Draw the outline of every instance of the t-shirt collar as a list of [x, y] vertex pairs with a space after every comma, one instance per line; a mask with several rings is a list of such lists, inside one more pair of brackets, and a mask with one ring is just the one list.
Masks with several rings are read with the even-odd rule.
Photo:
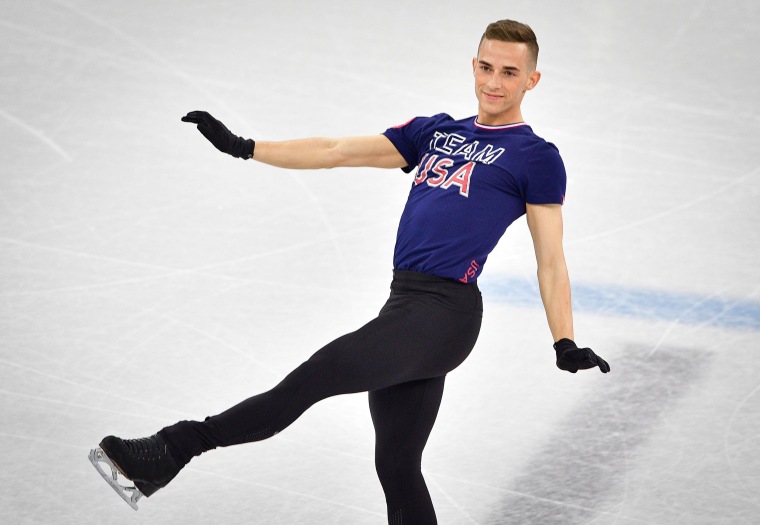
[[509, 129], [517, 127], [527, 126], [527, 122], [520, 122], [502, 125], [495, 126], [487, 125], [482, 124], [478, 122], [477, 117], [473, 117], [473, 122], [474, 126], [481, 129], [492, 130], [500, 130]]

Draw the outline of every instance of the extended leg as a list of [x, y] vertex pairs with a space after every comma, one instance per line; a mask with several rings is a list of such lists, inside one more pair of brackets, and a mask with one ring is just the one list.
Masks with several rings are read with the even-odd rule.
[[407, 309], [408, 301], [396, 309], [392, 299], [380, 316], [356, 331], [331, 342], [298, 367], [272, 390], [252, 397], [203, 422], [185, 421], [159, 431], [169, 444], [178, 462], [183, 466], [195, 456], [219, 446], [227, 446], [266, 439], [287, 427], [316, 402], [335, 395], [376, 390], [418, 379], [443, 376], [461, 363], [470, 352], [475, 342], [480, 325], [480, 312], [463, 314], [438, 307], [435, 296], [422, 299], [433, 304], [423, 303], [421, 307]]
[[376, 434], [376, 446], [375, 459], [377, 472], [386, 496], [389, 525], [432, 525], [437, 523], [431, 499], [421, 472], [421, 456], [436, 418], [442, 397], [445, 376], [415, 381], [369, 392], [369, 403]]
[[[419, 475], [419, 457], [435, 418], [445, 375], [459, 365], [471, 351], [476, 341], [482, 315], [482, 302], [477, 288], [411, 272], [394, 273], [391, 296], [378, 317], [358, 330], [337, 339], [324, 347], [292, 372], [273, 389], [252, 397], [205, 421], [183, 421], [165, 428], [149, 440], [151, 445], [146, 456], [145, 440], [125, 440], [114, 438], [120, 452], [114, 452], [112, 446], [101, 447], [101, 451], [147, 497], [165, 485], [195, 456], [219, 446], [227, 446], [266, 439], [284, 429], [316, 402], [335, 395], [365, 391], [377, 391], [420, 380], [433, 382], [425, 391], [421, 412], [424, 417], [414, 423], [428, 421], [429, 427], [422, 425], [410, 440], [421, 444], [419, 450], [397, 458], [405, 466], [415, 455]], [[416, 485], [424, 487], [424, 482], [418, 474]], [[432, 506], [428, 503], [429, 511], [418, 511], [432, 515]], [[110, 483], [110, 477], [101, 469], [101, 474]], [[385, 423], [379, 422], [381, 433]], [[437, 381], [440, 391], [435, 395]], [[382, 479], [393, 479], [382, 474]], [[393, 489], [395, 481], [387, 486]]]

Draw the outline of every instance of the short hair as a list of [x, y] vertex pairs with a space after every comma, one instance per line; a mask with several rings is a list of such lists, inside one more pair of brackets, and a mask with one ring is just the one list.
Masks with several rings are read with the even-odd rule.
[[507, 42], [526, 43], [532, 63], [534, 68], [536, 67], [539, 49], [536, 36], [534, 32], [528, 25], [512, 20], [505, 19], [489, 24], [481, 38], [478, 48], [480, 51], [480, 46], [484, 40], [495, 40]]

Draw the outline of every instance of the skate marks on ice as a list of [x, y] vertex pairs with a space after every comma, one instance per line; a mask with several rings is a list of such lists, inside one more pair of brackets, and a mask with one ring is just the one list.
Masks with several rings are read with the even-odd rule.
[[[101, 448], [91, 449], [88, 455], [89, 460], [106, 482], [113, 488], [116, 493], [136, 511], [139, 509], [137, 503], [142, 496], [142, 494], [134, 485], [130, 486], [121, 484], [119, 481], [121, 474], [113, 463], [103, 451]], [[110, 474], [105, 470], [104, 466], [109, 468]]]
[[650, 358], [649, 347], [628, 347], [612, 364], [612, 380], [601, 382], [556, 429], [547, 441], [548, 445], [536, 454], [509, 488], [510, 493], [502, 499], [484, 523], [514, 524], [533, 523], [564, 525], [599, 523], [651, 523], [647, 520], [629, 517], [613, 502], [619, 493], [624, 493], [624, 498], [636, 499], [636, 494], [629, 494], [629, 471], [637, 466], [637, 452], [651, 440], [653, 430], [667, 423], [669, 410], [688, 394], [709, 362], [708, 354], [689, 348], [665, 348]]

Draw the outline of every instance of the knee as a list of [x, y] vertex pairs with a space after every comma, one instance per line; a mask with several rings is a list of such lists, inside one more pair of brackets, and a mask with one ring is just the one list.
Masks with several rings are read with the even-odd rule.
[[407, 485], [414, 484], [422, 477], [421, 470], [421, 460], [417, 457], [407, 457], [395, 455], [391, 456], [387, 455], [376, 456], [375, 465], [378, 477], [386, 492], [391, 489], [404, 490]]

